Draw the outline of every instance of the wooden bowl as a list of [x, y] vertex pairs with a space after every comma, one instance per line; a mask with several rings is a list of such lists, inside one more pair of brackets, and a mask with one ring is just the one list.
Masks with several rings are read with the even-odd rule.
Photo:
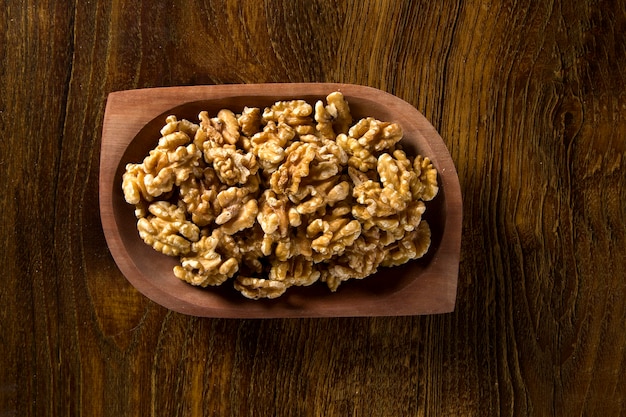
[[[462, 214], [462, 201], [457, 173], [446, 146], [432, 125], [410, 104], [392, 95], [373, 88], [344, 84], [301, 83], [200, 86], [156, 88], [114, 92], [109, 95], [104, 118], [100, 164], [99, 191], [101, 219], [108, 246], [116, 263], [129, 282], [151, 300], [174, 311], [195, 316], [241, 318], [371, 316], [390, 316], [444, 313], [454, 311], [459, 263]], [[364, 279], [344, 282], [335, 293], [330, 292], [324, 283], [317, 283], [308, 287], [293, 287], [277, 299], [248, 300], [234, 290], [228, 282], [220, 287], [198, 288], [181, 281], [171, 272], [178, 259], [160, 254], [144, 243], [138, 235], [133, 207], [125, 202], [121, 186], [125, 165], [129, 162], [141, 162], [160, 137], [159, 131], [169, 113], [196, 122], [198, 113], [206, 109], [211, 116], [224, 107], [240, 113], [244, 106], [266, 107], [279, 100], [304, 99], [312, 104], [334, 91], [341, 91], [348, 101], [355, 121], [364, 116], [372, 116], [384, 121], [395, 121], [401, 125], [405, 134], [402, 144], [409, 150], [429, 157], [438, 171], [439, 192], [436, 198], [428, 203], [424, 218], [428, 221], [432, 232], [431, 247], [424, 258], [393, 268], [381, 268], [377, 274]]]

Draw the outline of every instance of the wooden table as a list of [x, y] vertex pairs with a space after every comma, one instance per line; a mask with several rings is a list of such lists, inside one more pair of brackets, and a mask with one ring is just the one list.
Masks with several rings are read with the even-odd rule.
[[[274, 415], [311, 416], [626, 416], [626, 5], [624, 1], [489, 2], [408, 2], [255, 1], [157, 2], [24, 2], [8, 0], [0, 13], [1, 86], [0, 105], [0, 229], [2, 281], [0, 288], [0, 416], [101, 415], [105, 416]], [[108, 252], [98, 213], [98, 172], [102, 120], [108, 92], [158, 86], [260, 82], [343, 82], [377, 87], [410, 102], [430, 120], [445, 140], [458, 170], [464, 199], [463, 237], [456, 312], [450, 314], [410, 317], [252, 320], [200, 319], [171, 312], [149, 301], [128, 284]]]

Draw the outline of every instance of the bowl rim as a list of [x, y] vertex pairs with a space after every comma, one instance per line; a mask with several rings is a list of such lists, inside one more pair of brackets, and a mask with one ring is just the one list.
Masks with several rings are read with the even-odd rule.
[[[101, 221], [108, 248], [118, 267], [130, 284], [151, 300], [173, 311], [195, 316], [231, 318], [343, 317], [354, 316], [391, 316], [451, 313], [455, 307], [460, 255], [462, 219], [462, 197], [457, 172], [449, 152], [442, 138], [426, 118], [410, 104], [396, 96], [372, 87], [340, 83], [263, 83], [164, 87], [149, 88], [111, 92], [108, 96], [103, 120], [99, 180], [99, 202]], [[244, 300], [239, 304], [207, 303], [201, 289], [182, 283], [193, 290], [183, 296], [165, 291], [145, 276], [125, 247], [117, 219], [113, 199], [115, 176], [125, 152], [144, 126], [169, 110], [188, 103], [203, 101], [227, 100], [244, 96], [253, 100], [276, 96], [286, 99], [315, 96], [322, 98], [334, 91], [341, 91], [349, 101], [351, 97], [372, 99], [382, 106], [405, 111], [413, 117], [432, 152], [429, 156], [437, 168], [440, 190], [445, 190], [445, 222], [440, 244], [427, 268], [415, 279], [399, 291], [358, 299], [336, 300], [341, 294], [328, 292], [328, 297], [321, 297], [312, 304], [298, 294], [287, 301], [283, 297], [273, 300]], [[120, 194], [122, 184], [117, 184]]]

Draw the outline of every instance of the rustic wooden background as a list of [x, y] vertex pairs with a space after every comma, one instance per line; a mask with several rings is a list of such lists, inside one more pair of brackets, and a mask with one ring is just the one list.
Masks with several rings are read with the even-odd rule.
[[[0, 187], [0, 269], [0, 416], [104, 415], [235, 416], [626, 416], [626, 5], [624, 1], [288, 1], [197, 1], [183, 2], [7, 0], [0, 9]], [[173, 313], [147, 300], [126, 282], [107, 251], [98, 213], [98, 171], [102, 118], [109, 91], [176, 85], [302, 81], [344, 82], [372, 86], [394, 94], [417, 107], [441, 133], [458, 168], [464, 199], [464, 225], [457, 308], [453, 314], [417, 317], [274, 320], [201, 319]]]

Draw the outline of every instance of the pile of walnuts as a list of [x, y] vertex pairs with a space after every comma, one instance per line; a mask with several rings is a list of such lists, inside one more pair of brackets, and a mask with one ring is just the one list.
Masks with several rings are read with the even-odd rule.
[[403, 129], [397, 124], [364, 117], [354, 125], [348, 103], [340, 92], [334, 92], [312, 106], [303, 100], [281, 101], [268, 108], [244, 108], [240, 115], [223, 108], [212, 119], [206, 111], [199, 113], [199, 124], [168, 115], [158, 143], [141, 164], [127, 164], [122, 186], [126, 201], [135, 206], [139, 236], [157, 251], [180, 258], [180, 264], [174, 268], [175, 276], [191, 284], [204, 287], [219, 285], [232, 278], [234, 287], [246, 297], [254, 299], [279, 297], [291, 286], [305, 286], [321, 280], [334, 292], [344, 280], [368, 277], [380, 268], [400, 265], [424, 255], [430, 244], [430, 228], [422, 218], [426, 204], [438, 193], [437, 174], [428, 158], [407, 156], [399, 144]]

